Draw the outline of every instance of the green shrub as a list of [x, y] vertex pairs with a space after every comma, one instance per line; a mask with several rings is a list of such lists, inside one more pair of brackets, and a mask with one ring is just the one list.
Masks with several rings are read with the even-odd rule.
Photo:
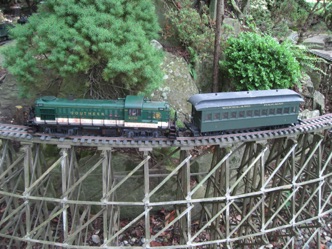
[[[86, 95], [98, 98], [106, 98], [113, 95], [123, 95], [157, 87], [162, 81], [162, 73], [160, 67], [163, 57], [162, 53], [150, 44], [151, 40], [158, 37], [159, 26], [152, 1], [142, 0], [131, 1], [121, 0], [87, 0], [83, 1], [65, 0], [49, 0], [40, 6], [38, 12], [31, 16], [28, 23], [24, 25], [17, 25], [12, 31], [12, 36], [17, 42], [5, 51], [5, 65], [20, 83], [20, 87], [28, 93], [40, 91], [42, 85], [46, 88], [56, 80], [62, 82], [76, 75], [84, 76], [80, 82], [71, 82], [86, 90]], [[46, 82], [38, 81], [41, 75], [51, 72], [53, 76]]]
[[224, 51], [225, 55], [225, 61], [220, 62], [222, 69], [227, 72], [237, 90], [271, 89], [285, 88], [289, 88], [295, 84], [297, 84], [301, 74], [300, 65], [289, 48], [288, 41], [280, 44], [270, 36], [262, 36], [255, 33], [246, 32], [241, 34], [237, 37], [232, 37], [228, 39], [227, 46]]
[[207, 52], [209, 53], [213, 52], [214, 38], [215, 31], [214, 33], [213, 23], [209, 16], [207, 12], [206, 5], [203, 9], [203, 13], [198, 13], [196, 9], [192, 5], [192, 0], [183, 0], [181, 3], [181, 8], [176, 9], [172, 9], [167, 13], [167, 17], [172, 25], [173, 35], [177, 35], [179, 40], [187, 47], [191, 47], [193, 49], [199, 54]]

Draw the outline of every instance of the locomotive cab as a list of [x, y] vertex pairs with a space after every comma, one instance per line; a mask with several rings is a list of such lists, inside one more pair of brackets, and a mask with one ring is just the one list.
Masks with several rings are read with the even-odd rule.
[[168, 103], [160, 101], [151, 101], [146, 99], [142, 96], [134, 96], [128, 95], [125, 100], [124, 117], [124, 124], [125, 128], [124, 131], [129, 137], [138, 136], [145, 134], [152, 134], [152, 136], [157, 137], [163, 135], [164, 131], [170, 127], [170, 109]]

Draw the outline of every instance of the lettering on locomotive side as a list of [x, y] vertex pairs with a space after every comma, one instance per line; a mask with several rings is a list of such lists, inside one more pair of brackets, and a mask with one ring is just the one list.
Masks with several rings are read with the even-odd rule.
[[250, 105], [240, 105], [238, 106], [230, 106], [222, 107], [222, 109], [233, 109], [244, 108], [248, 108], [252, 106]]
[[70, 114], [72, 115], [81, 116], [85, 116], [89, 115], [90, 116], [105, 116], [105, 113], [101, 112], [85, 112], [71, 111]]

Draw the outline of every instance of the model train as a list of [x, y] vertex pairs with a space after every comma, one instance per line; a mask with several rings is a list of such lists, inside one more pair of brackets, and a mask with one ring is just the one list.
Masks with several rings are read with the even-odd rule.
[[[113, 100], [69, 99], [64, 99], [48, 96], [37, 99], [30, 113], [28, 123], [34, 132], [74, 135], [81, 135], [96, 134], [104, 136], [149, 137], [167, 137], [174, 140], [178, 134], [175, 119], [171, 119], [171, 110], [168, 102], [147, 100], [142, 96], [129, 96], [124, 98]], [[299, 106], [303, 101], [300, 95], [292, 90], [284, 89], [270, 90], [210, 93], [193, 95], [188, 100], [192, 107], [191, 119], [184, 123], [193, 136], [221, 134], [226, 131], [252, 128], [271, 127], [294, 124], [298, 122]]]

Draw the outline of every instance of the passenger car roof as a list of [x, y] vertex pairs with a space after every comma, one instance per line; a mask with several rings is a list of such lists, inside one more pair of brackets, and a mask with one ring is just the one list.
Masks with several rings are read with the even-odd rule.
[[194, 95], [189, 98], [188, 102], [190, 102], [196, 110], [200, 111], [205, 109], [222, 107], [233, 106], [249, 105], [264, 104], [274, 103], [293, 102], [299, 103], [303, 102], [302, 96], [294, 91], [287, 89], [277, 89], [275, 90], [264, 90], [250, 91], [228, 92], [210, 93], [198, 94]]

